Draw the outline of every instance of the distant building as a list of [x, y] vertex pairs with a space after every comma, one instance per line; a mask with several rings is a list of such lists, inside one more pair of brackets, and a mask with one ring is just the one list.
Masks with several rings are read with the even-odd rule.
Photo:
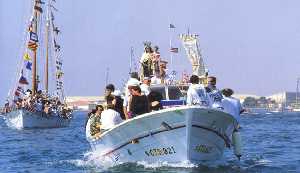
[[234, 94], [233, 97], [240, 99], [241, 103], [243, 103], [245, 99], [245, 98], [250, 97], [257, 99], [258, 99], [262, 96], [253, 95], [249, 94]]
[[67, 101], [68, 106], [74, 109], [89, 110], [93, 109], [98, 104], [102, 104], [104, 101], [104, 97], [102, 96], [70, 96], [66, 98], [66, 103]]
[[[267, 97], [267, 98], [271, 98], [273, 100], [278, 104], [281, 104], [286, 106], [284, 107], [288, 106], [292, 106], [296, 104], [296, 94], [297, 96], [296, 92], [288, 92], [284, 91], [286, 92], [277, 93]], [[298, 102], [300, 101], [299, 98], [299, 94], [298, 97]]]

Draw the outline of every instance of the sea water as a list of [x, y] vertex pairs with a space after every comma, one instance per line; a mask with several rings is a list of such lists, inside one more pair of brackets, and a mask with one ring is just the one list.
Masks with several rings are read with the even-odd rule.
[[91, 151], [89, 145], [85, 139], [84, 125], [86, 117], [86, 112], [75, 112], [73, 120], [68, 128], [41, 129], [21, 130], [11, 128], [5, 124], [2, 117], [0, 121], [0, 172], [6, 173], [11, 172], [22, 172], [26, 173], [37, 172], [61, 173], [62, 172], [130, 172], [162, 172], [176, 172], [185, 173], [198, 172], [209, 173], [226, 172], [230, 173], [235, 172], [272, 172], [277, 173], [279, 172], [300, 173], [300, 113], [273, 113], [251, 114], [243, 115], [241, 121], [241, 131], [243, 142], [243, 155], [240, 161], [234, 156], [231, 150], [226, 151], [223, 158], [215, 162], [198, 165], [194, 165], [189, 163], [172, 164], [161, 162], [150, 164], [143, 162], [124, 164], [112, 167], [110, 164]]

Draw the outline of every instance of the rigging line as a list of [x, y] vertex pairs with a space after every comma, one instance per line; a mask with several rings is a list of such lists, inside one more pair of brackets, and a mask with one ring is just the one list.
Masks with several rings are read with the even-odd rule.
[[[21, 56], [21, 61], [17, 61], [17, 69], [15, 73], [16, 78], [12, 78], [10, 83], [13, 83], [13, 90], [10, 90], [8, 94], [8, 98], [10, 101], [13, 100], [14, 94], [14, 92], [17, 88], [19, 81], [20, 75], [22, 70], [22, 66], [24, 65], [23, 55], [25, 51], [27, 48], [28, 47], [24, 45], [27, 45], [28, 39], [28, 30], [27, 32], [28, 21], [33, 17], [30, 15], [24, 15], [23, 19], [26, 17], [24, 16], [29, 16], [28, 18], [29, 20], [24, 20], [22, 21], [26, 21], [25, 24], [23, 32], [23, 34], [20, 48], [19, 55], [18, 57], [20, 58]], [[32, 14], [32, 9], [28, 8], [30, 9], [28, 13]], [[28, 5], [33, 6], [32, 1], [29, 2], [32, 2]]]
[[[63, 83], [61, 84], [59, 83], [59, 88], [61, 89], [57, 89], [57, 84], [58, 82], [63, 82], [62, 78], [64, 77], [62, 77], [59, 79], [57, 79], [56, 75], [52, 77], [56, 78], [55, 79], [54, 81], [56, 81], [55, 83], [55, 87], [56, 89], [55, 89], [58, 96], [59, 97], [63, 100], [65, 104], [66, 100], [64, 93], [64, 87]], [[54, 28], [53, 28], [54, 26], [53, 20], [51, 20], [51, 24], [50, 24], [52, 28], [52, 29], [50, 29], [52, 37], [52, 46], [55, 45], [55, 41], [53, 41], [58, 39], [58, 37], [54, 32]], [[55, 61], [62, 62], [61, 56], [61, 52], [59, 50], [58, 52], [54, 50], [52, 50], [55, 63], [57, 62]], [[55, 75], [58, 71], [55, 67]], [[60, 66], [60, 71], [62, 71], [62, 66]]]

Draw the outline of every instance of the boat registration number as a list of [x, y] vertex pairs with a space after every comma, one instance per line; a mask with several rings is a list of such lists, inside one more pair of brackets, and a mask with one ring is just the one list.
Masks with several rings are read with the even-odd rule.
[[147, 151], [145, 151], [145, 154], [148, 156], [157, 156], [168, 155], [175, 154], [176, 152], [174, 147], [172, 145], [171, 147], [155, 148], [151, 149]]
[[204, 145], [198, 145], [195, 147], [195, 151], [197, 152], [206, 153], [210, 153], [212, 149], [212, 147]]

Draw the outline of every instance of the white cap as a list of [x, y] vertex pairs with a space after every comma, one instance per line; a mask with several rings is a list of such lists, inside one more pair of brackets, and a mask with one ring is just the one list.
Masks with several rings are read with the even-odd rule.
[[132, 78], [128, 80], [130, 81], [127, 82], [127, 86], [139, 86], [140, 85], [140, 81], [136, 80], [138, 79]]

